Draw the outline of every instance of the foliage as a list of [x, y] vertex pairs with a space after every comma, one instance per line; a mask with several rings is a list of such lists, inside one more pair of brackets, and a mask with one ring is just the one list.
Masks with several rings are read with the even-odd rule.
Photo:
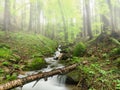
[[0, 53], [0, 57], [3, 57], [10, 58], [10, 57], [12, 53], [12, 57], [13, 57], [17, 60], [24, 59], [22, 60], [27, 59], [28, 59], [35, 56], [41, 56], [48, 55], [54, 52], [56, 48], [56, 42], [49, 39], [41, 35], [28, 34], [22, 33], [24, 32], [10, 33], [10, 31], [8, 35], [9, 39], [9, 42], [7, 42], [6, 37], [6, 33], [3, 33], [3, 31], [0, 31], [1, 36], [0, 37], [0, 42], [4, 44], [0, 44], [0, 48], [1, 46], [0, 51], [1, 51]]
[[4, 43], [2, 43], [1, 45], [0, 43], [0, 48], [3, 48], [10, 49], [10, 46], [9, 46]]
[[8, 81], [13, 80], [15, 80], [17, 78], [17, 74], [15, 73], [11, 74], [13, 75], [6, 75], [6, 77]]
[[10, 63], [6, 61], [2, 63], [2, 65], [7, 66], [11, 65], [10, 64]]
[[117, 83], [116, 88], [114, 89], [119, 90], [120, 90], [120, 79], [118, 79], [114, 81], [116, 82], [114, 83]]
[[28, 64], [28, 69], [31, 70], [39, 70], [47, 65], [46, 64], [46, 63], [44, 59], [37, 57], [33, 59], [31, 63]]
[[7, 47], [2, 47], [4, 48], [0, 48], [0, 58], [2, 58], [9, 59], [12, 53], [12, 51], [11, 50], [6, 48]]
[[110, 55], [112, 56], [113, 55], [120, 55], [120, 47], [116, 47], [118, 48], [115, 48], [110, 51]]
[[111, 38], [112, 42], [118, 45], [120, 45], [120, 42], [116, 39], [115, 38]]
[[20, 67], [20, 65], [16, 64], [15, 64], [12, 66], [16, 69], [19, 69]]
[[85, 44], [84, 44], [81, 42], [77, 44], [74, 49], [73, 54], [75, 56], [83, 56], [85, 52], [86, 48]]
[[4, 71], [3, 69], [0, 69], [0, 74], [5, 72]]
[[120, 58], [117, 58], [114, 62], [114, 63], [120, 70]]
[[[4, 82], [2, 80], [6, 73], [10, 73], [8, 72], [12, 70], [10, 69], [13, 69], [13, 72], [18, 73], [22, 71], [20, 70], [33, 70], [40, 69], [46, 66], [46, 62], [41, 58], [40, 59], [37, 57], [44, 57], [46, 55], [50, 55], [55, 51], [56, 47], [56, 42], [39, 34], [38, 35], [32, 34], [28, 34], [21, 32], [8, 32], [0, 31], [0, 79], [1, 83], [15, 79], [17, 76], [17, 74], [10, 76], [12, 75], [7, 74], [7, 76]], [[31, 59], [32, 57], [32, 62], [30, 61]], [[9, 68], [10, 66], [11, 68]], [[29, 63], [30, 62], [32, 63]]]
[[86, 79], [87, 83], [86, 83], [89, 87], [90, 85], [90, 88], [98, 89], [99, 87], [99, 89], [106, 88], [106, 89], [115, 88], [113, 86], [114, 82], [110, 81], [112, 82], [109, 81], [112, 80], [113, 76], [111, 75], [110, 75], [109, 71], [103, 70], [100, 65], [96, 63], [97, 64], [93, 63], [95, 64], [91, 64], [90, 66], [82, 66], [78, 67], [81, 69], [79, 70], [82, 70], [83, 75]]

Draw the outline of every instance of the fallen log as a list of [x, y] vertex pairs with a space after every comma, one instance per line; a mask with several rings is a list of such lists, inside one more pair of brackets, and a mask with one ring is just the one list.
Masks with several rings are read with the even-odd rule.
[[9, 90], [19, 86], [22, 86], [30, 82], [40, 79], [49, 77], [55, 75], [60, 74], [64, 74], [69, 72], [75, 69], [79, 64], [72, 64], [72, 65], [65, 67], [61, 68], [46, 72], [36, 74], [32, 75], [22, 78], [17, 79], [4, 84], [0, 85], [0, 90]]

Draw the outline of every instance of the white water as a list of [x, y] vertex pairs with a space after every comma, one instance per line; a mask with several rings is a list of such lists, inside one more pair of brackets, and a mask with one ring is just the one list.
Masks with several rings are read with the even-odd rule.
[[[27, 84], [22, 87], [22, 90], [70, 90], [65, 84], [66, 76], [61, 76], [55, 75], [57, 76], [49, 77], [46, 82], [44, 79], [39, 80], [35, 86], [33, 88], [33, 84], [34, 85], [36, 81], [32, 82]], [[50, 71], [53, 69], [65, 67], [63, 65], [58, 63], [58, 61], [53, 59], [53, 57], [50, 58], [45, 58], [46, 62], [50, 63], [49, 64], [48, 67], [41, 70], [39, 70], [43, 72]], [[39, 72], [40, 71], [35, 72], [35, 71], [31, 72], [27, 72], [26, 75], [26, 76], [29, 75], [34, 74]], [[61, 53], [58, 53], [60, 49], [58, 47], [57, 55]], [[17, 88], [15, 89], [17, 90], [21, 90], [21, 88], [19, 87]], [[26, 77], [21, 75], [18, 77], [22, 78], [20, 77]]]

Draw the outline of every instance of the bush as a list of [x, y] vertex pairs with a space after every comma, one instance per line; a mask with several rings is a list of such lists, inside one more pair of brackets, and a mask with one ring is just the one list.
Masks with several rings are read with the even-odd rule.
[[0, 69], [0, 74], [4, 73], [4, 70], [2, 69]]
[[0, 58], [1, 58], [9, 59], [11, 57], [12, 53], [13, 52], [9, 49], [5, 48], [0, 48]]
[[17, 79], [17, 73], [13, 73], [12, 75], [6, 75], [7, 80], [9, 81]]
[[28, 64], [28, 68], [31, 70], [38, 70], [45, 67], [46, 65], [46, 63], [44, 59], [36, 57], [36, 58], [32, 60], [32, 62]]
[[115, 55], [120, 55], [120, 47], [116, 48], [115, 47], [112, 51], [111, 49], [110, 56]]
[[120, 70], [120, 58], [117, 58], [114, 62], [114, 63]]
[[77, 44], [74, 49], [73, 54], [75, 56], [83, 56], [85, 52], [86, 48], [85, 44], [84, 44], [81, 42]]
[[10, 64], [10, 63], [6, 61], [1, 64], [4, 66], [9, 66]]

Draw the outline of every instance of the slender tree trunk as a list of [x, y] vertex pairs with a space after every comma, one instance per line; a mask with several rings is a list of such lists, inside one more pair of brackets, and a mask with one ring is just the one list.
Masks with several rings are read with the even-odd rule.
[[[13, 16], [13, 22], [15, 26], [17, 22], [16, 19], [16, 15]], [[14, 10], [16, 10], [16, 0], [14, 0], [13, 9]]]
[[83, 35], [82, 33], [83, 37], [87, 37], [87, 24], [86, 17], [87, 19], [86, 15], [86, 12], [85, 1], [83, 1]]
[[10, 20], [10, 0], [5, 0], [5, 4], [4, 13], [4, 30], [10, 30], [10, 23], [11, 25]]
[[37, 19], [36, 17], [37, 21], [36, 20], [37, 24], [37, 32], [40, 33], [41, 33], [40, 30], [40, 19], [41, 7], [41, 2], [38, 0], [37, 1], [37, 16], [36, 14]]
[[115, 31], [114, 19], [113, 8], [113, 7], [111, 3], [111, 0], [107, 0], [107, 2], [109, 7], [110, 13], [111, 23], [112, 27], [111, 25], [112, 33], [116, 32]]
[[102, 31], [102, 32], [106, 32], [109, 28], [109, 22], [106, 16], [105, 15], [101, 15], [101, 21], [103, 22]]
[[87, 26], [87, 30], [89, 37], [89, 39], [92, 39], [93, 38], [91, 25], [91, 15], [90, 4], [90, 0], [87, 0], [85, 3], [86, 10], [86, 14]]
[[62, 17], [64, 29], [64, 37], [65, 41], [68, 41], [68, 37], [67, 26], [65, 20], [66, 22], [65, 17], [62, 7], [61, 0], [58, 0], [58, 4], [60, 8], [60, 10]]
[[34, 12], [33, 5], [34, 7], [33, 2], [30, 1], [30, 11], [29, 24], [28, 31], [34, 30], [33, 29], [33, 21], [34, 23], [33, 18], [33, 14], [34, 16], [33, 10]]
[[[25, 30], [26, 22], [26, 5], [23, 9], [22, 7], [21, 14], [21, 30]], [[22, 0], [22, 4], [24, 4], [24, 0]]]

